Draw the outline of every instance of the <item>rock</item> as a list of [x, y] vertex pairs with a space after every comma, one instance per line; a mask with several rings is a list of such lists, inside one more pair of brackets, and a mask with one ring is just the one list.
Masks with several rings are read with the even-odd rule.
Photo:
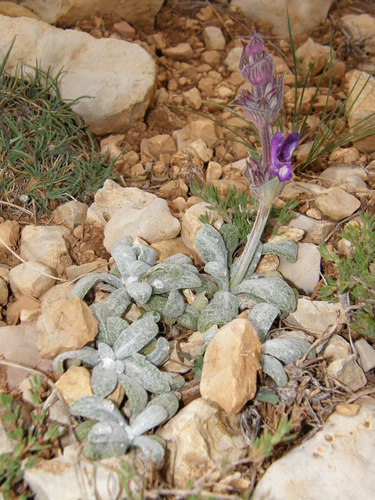
[[[23, 324], [16, 326], [8, 326], [0, 327], [0, 356], [7, 360], [25, 365], [26, 367], [35, 368], [43, 372], [47, 372], [53, 368], [50, 360], [42, 360], [36, 345], [38, 335], [35, 324]], [[21, 382], [31, 374], [28, 370], [14, 367], [6, 367], [7, 378], [7, 382], [9, 390], [17, 389]]]
[[298, 243], [298, 252], [297, 261], [294, 263], [289, 263], [285, 257], [280, 257], [280, 263], [278, 270], [284, 277], [288, 281], [292, 283], [297, 289], [304, 291], [306, 295], [311, 295], [320, 280], [320, 273], [321, 255], [316, 245], [309, 243]]
[[220, 28], [213, 26], [206, 26], [203, 31], [203, 37], [205, 45], [207, 50], [225, 50], [226, 44], [225, 38]]
[[60, 277], [67, 266], [72, 264], [64, 238], [68, 231], [66, 228], [59, 226], [40, 226], [28, 225], [23, 228], [21, 236], [20, 255], [25, 261], [36, 261], [41, 263], [56, 271]]
[[58, 284], [49, 289], [41, 298], [41, 302], [43, 305], [43, 309], [47, 308], [49, 304], [50, 304], [61, 299], [69, 299], [74, 285], [68, 282], [64, 283]]
[[[366, 121], [367, 117], [372, 116], [375, 111], [375, 78], [364, 72], [356, 70], [350, 73], [349, 84], [349, 92], [351, 92], [346, 104], [346, 111], [348, 114], [348, 125], [352, 128], [357, 123], [364, 119], [360, 127], [371, 123]], [[371, 152], [375, 151], [375, 134], [374, 134], [354, 142], [355, 146], [361, 151], [366, 152]]]
[[[209, 65], [213, 68], [217, 67], [220, 63], [221, 57], [221, 53], [215, 50], [210, 50], [208, 51], [204, 51], [201, 56], [203, 62]], [[214, 87], [217, 82], [215, 78], [207, 77], [206, 82], [209, 83], [206, 90], [206, 94], [209, 94], [211, 89], [210, 88], [210, 84], [211, 82]], [[201, 79], [198, 85], [199, 89], [203, 91], [204, 91], [203, 86], [201, 89], [201, 85], [204, 80], [205, 79]]]
[[10, 17], [29, 17], [37, 19], [39, 17], [27, 8], [9, 1], [1, 1], [0, 6], [0, 15], [4, 15]]
[[2, 278], [0, 278], [0, 305], [6, 305], [8, 302], [9, 291], [8, 290], [8, 285], [6, 281]]
[[62, 224], [69, 229], [73, 230], [76, 226], [81, 225], [85, 223], [87, 214], [88, 206], [85, 204], [75, 200], [62, 204], [53, 211], [53, 222], [56, 224]]
[[[7, 72], [20, 71], [20, 62], [33, 68], [37, 59], [39, 68], [45, 71], [50, 70], [52, 75], [56, 75], [63, 66], [64, 70], [59, 79], [59, 88], [63, 100], [74, 100], [84, 95], [91, 99], [80, 99], [72, 105], [72, 109], [81, 115], [91, 131], [98, 135], [122, 132], [138, 120], [142, 119], [150, 101], [154, 88], [156, 76], [155, 64], [151, 56], [137, 44], [111, 38], [105, 38], [98, 40], [86, 33], [74, 30], [62, 30], [30, 18], [12, 18], [1, 16], [0, 33], [2, 42], [0, 50], [0, 56], [2, 60], [15, 37], [15, 42], [7, 63]], [[93, 15], [92, 8], [89, 16]]]
[[308, 196], [309, 197], [318, 195], [327, 191], [323, 187], [316, 184], [311, 184], [304, 182], [292, 182], [294, 181], [286, 183], [280, 195], [281, 199], [295, 199], [293, 198], [300, 199], [302, 195], [304, 197]]
[[[195, 251], [194, 240], [195, 236], [197, 232], [203, 225], [200, 219], [201, 216], [209, 213], [211, 218], [216, 218], [215, 227], [219, 228], [223, 222], [223, 220], [215, 211], [208, 210], [209, 204], [205, 202], [201, 202], [190, 207], [185, 213], [181, 220], [181, 236], [184, 243], [187, 247]], [[217, 222], [219, 225], [217, 227]]]
[[106, 225], [104, 231], [104, 247], [109, 251], [114, 242], [124, 236], [139, 237], [151, 243], [174, 238], [179, 234], [181, 228], [180, 223], [176, 218], [171, 215], [166, 200], [160, 198], [156, 198], [143, 209], [130, 208], [117, 210]]
[[346, 318], [343, 309], [339, 303], [330, 303], [323, 301], [310, 300], [306, 298], [299, 298], [296, 311], [288, 315], [285, 321], [289, 325], [293, 327], [302, 328], [316, 337], [320, 337], [328, 331], [329, 327], [337, 323], [342, 324], [346, 324]]
[[187, 194], [189, 189], [185, 182], [181, 179], [177, 179], [175, 180], [171, 180], [164, 184], [157, 192], [159, 196], [165, 199], [174, 199], [180, 197], [184, 198]]
[[302, 229], [305, 233], [303, 240], [304, 243], [312, 243], [317, 245], [321, 244], [333, 229], [335, 225], [333, 222], [318, 220], [306, 216], [302, 214], [298, 214], [297, 216], [290, 221], [289, 226]]
[[314, 42], [312, 38], [308, 38], [306, 42], [296, 50], [295, 54], [298, 59], [302, 61], [302, 67], [306, 76], [311, 66], [312, 66], [312, 70], [310, 70], [310, 75], [316, 75], [321, 73], [330, 58], [330, 47], [319, 44]]
[[367, 380], [362, 370], [359, 366], [356, 361], [357, 357], [354, 353], [344, 358], [338, 359], [330, 363], [327, 368], [327, 373], [341, 384], [347, 387], [352, 391], [356, 391], [362, 388], [367, 384]]
[[248, 319], [235, 319], [221, 328], [210, 342], [205, 353], [200, 388], [202, 397], [216, 403], [228, 414], [240, 412], [244, 405], [255, 396], [257, 388], [257, 375], [260, 368], [260, 359], [262, 348], [258, 335]]
[[72, 299], [67, 299], [63, 298], [48, 304], [42, 303], [42, 314], [39, 318], [37, 324], [39, 335], [37, 344], [42, 358], [53, 358], [62, 352], [79, 349], [86, 345], [89, 342], [93, 341], [97, 334], [98, 330], [97, 321], [88, 306], [77, 296]]
[[186, 149], [194, 156], [195, 154], [202, 162], [206, 163], [210, 161], [212, 159], [213, 155], [213, 150], [207, 147], [207, 145], [203, 139], [196, 139], [188, 145]]
[[74, 281], [78, 278], [92, 272], [104, 273], [108, 272], [108, 262], [104, 259], [96, 259], [95, 261], [77, 266], [77, 265], [70, 266], [66, 268], [66, 273], [68, 281]]
[[[168, 483], [185, 489], [187, 481], [195, 481], [219, 462], [225, 457], [230, 462], [236, 459], [242, 454], [242, 449], [247, 446], [239, 426], [237, 417], [233, 415], [226, 415], [218, 406], [200, 398], [193, 401], [181, 410], [166, 424], [156, 433], [167, 441], [167, 461], [165, 467]], [[215, 480], [213, 475], [210, 480]]]
[[293, 498], [319, 499], [324, 491], [324, 497], [328, 500], [335, 500], [339, 498], [371, 498], [373, 494], [372, 473], [375, 466], [375, 460], [373, 452], [375, 445], [375, 401], [369, 398], [361, 400], [361, 408], [357, 415], [353, 416], [340, 415], [337, 411], [333, 413], [318, 432], [271, 465], [257, 485], [253, 496], [254, 500], [289, 500]]
[[279, 264], [279, 259], [276, 255], [268, 254], [269, 255], [264, 255], [260, 260], [255, 272], [260, 275], [264, 275], [267, 273], [278, 270]]
[[296, 242], [300, 241], [304, 236], [304, 230], [296, 227], [290, 226], [282, 226], [276, 229], [275, 234], [272, 234], [268, 240], [268, 242], [277, 242], [290, 240]]
[[343, 27], [353, 39], [353, 43], [358, 43], [361, 48], [362, 46], [364, 51], [371, 55], [375, 55], [375, 17], [368, 14], [351, 14], [342, 16], [341, 21]]
[[7, 323], [10, 325], [16, 325], [20, 320], [22, 324], [26, 323], [31, 323], [35, 322], [41, 313], [41, 306], [39, 300], [33, 298], [28, 296], [20, 296], [17, 300], [13, 302], [8, 304], [7, 309]]
[[89, 369], [82, 366], [77, 366], [71, 365], [66, 372], [62, 374], [55, 384], [62, 395], [68, 406], [70, 406], [78, 397], [89, 396], [93, 394], [91, 386], [91, 373]]
[[210, 161], [207, 168], [206, 175], [206, 181], [208, 182], [214, 180], [220, 179], [222, 175], [223, 171], [222, 167], [220, 163], [214, 161]]
[[105, 2], [94, 0], [49, 0], [46, 4], [45, 0], [24, 0], [24, 5], [36, 13], [46, 22], [52, 24], [58, 24], [65, 27], [74, 27], [77, 21], [88, 19], [94, 16], [102, 16], [112, 14], [114, 11], [120, 17], [135, 26], [142, 28], [152, 28], [154, 24], [154, 18], [163, 4], [163, 0], [143, 0], [140, 2], [137, 0], [108, 0]]
[[182, 253], [190, 257], [194, 260], [198, 259], [197, 258], [197, 254], [191, 249], [187, 247], [181, 237], [175, 239], [165, 240], [153, 243], [151, 247], [155, 249], [157, 253], [157, 259], [162, 261], [169, 257], [178, 253]]
[[345, 340], [342, 336], [338, 335], [334, 335], [329, 342], [323, 353], [323, 358], [331, 362], [336, 360], [345, 358], [351, 354], [352, 352], [351, 348], [350, 343]]
[[323, 214], [336, 221], [339, 221], [351, 215], [360, 207], [361, 203], [357, 198], [338, 187], [335, 187], [318, 196], [315, 201], [316, 206]]
[[202, 139], [208, 147], [213, 147], [218, 139], [219, 137], [219, 133], [215, 124], [211, 121], [207, 119], [202, 118], [194, 121], [188, 124], [183, 128], [179, 130], [175, 130], [173, 133], [173, 136], [176, 141], [178, 150], [183, 150], [191, 143], [198, 139]]
[[336, 166], [331, 166], [326, 168], [319, 177], [322, 181], [324, 187], [342, 186], [344, 190], [349, 191], [360, 189], [367, 189], [367, 186], [364, 180], [367, 179], [367, 175], [364, 169], [360, 167], [352, 167], [346, 166], [342, 167]]
[[118, 22], [113, 25], [113, 29], [121, 36], [126, 39], [127, 38], [131, 38], [135, 36], [136, 32], [136, 30], [126, 21], [122, 21]]
[[21, 296], [31, 296], [35, 298], [38, 298], [45, 292], [55, 284], [55, 280], [51, 277], [54, 273], [53, 269], [45, 265], [35, 261], [29, 261], [29, 262], [21, 264], [12, 268], [9, 275], [10, 285], [13, 293], [17, 298]]
[[[360, 153], [357, 148], [352, 147], [342, 148], [338, 147], [333, 150], [329, 157], [329, 163], [336, 163], [343, 164], [357, 168], [354, 166], [360, 164]], [[361, 178], [366, 179], [366, 177], [361, 177], [367, 173], [360, 166], [359, 169], [362, 173], [362, 175], [358, 174]], [[328, 167], [324, 172], [329, 169]]]
[[359, 340], [355, 342], [355, 346], [357, 350], [360, 357], [361, 365], [365, 373], [371, 370], [375, 367], [375, 351], [371, 345], [364, 338], [360, 338]]
[[297, 35], [304, 34], [319, 26], [322, 21], [326, 19], [329, 10], [334, 0], [318, 0], [311, 2], [308, 0], [264, 0], [260, 3], [256, 0], [232, 0], [231, 4], [239, 8], [248, 17], [254, 21], [265, 22], [272, 23], [274, 34], [284, 37], [288, 37], [288, 27], [287, 10], [288, 8], [293, 35]]
[[148, 139], [143, 139], [141, 142], [141, 152], [148, 154], [154, 158], [155, 160], [159, 160], [161, 154], [170, 156], [177, 151], [176, 146], [173, 137], [167, 134], [160, 134]]
[[16, 221], [12, 221], [8, 220], [0, 223], [0, 245], [1, 251], [7, 252], [8, 250], [3, 246], [3, 242], [12, 249], [15, 249], [18, 241], [20, 230], [20, 226]]
[[224, 63], [227, 67], [229, 72], [238, 72], [239, 70], [239, 63], [242, 52], [242, 47], [233, 47], [228, 53], [224, 61]]
[[166, 48], [162, 51], [163, 55], [177, 61], [189, 61], [193, 56], [193, 50], [190, 44], [188, 43], [180, 43], [177, 45], [172, 47], [168, 47]]
[[182, 94], [184, 98], [185, 104], [189, 107], [195, 110], [199, 110], [202, 104], [202, 99], [201, 94], [198, 88], [194, 87], [182, 93]]

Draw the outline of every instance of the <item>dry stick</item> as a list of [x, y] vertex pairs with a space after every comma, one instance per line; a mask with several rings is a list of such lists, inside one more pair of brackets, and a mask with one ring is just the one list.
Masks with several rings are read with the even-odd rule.
[[33, 216], [33, 213], [30, 211], [24, 208], [10, 202], [5, 202], [7, 201], [0, 200], [0, 204], [4, 204], [10, 206], [30, 215]]

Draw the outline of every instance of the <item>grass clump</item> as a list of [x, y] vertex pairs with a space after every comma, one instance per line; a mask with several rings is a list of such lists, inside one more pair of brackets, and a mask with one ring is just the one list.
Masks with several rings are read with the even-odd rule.
[[365, 335], [375, 339], [375, 215], [371, 216], [368, 211], [360, 216], [360, 225], [349, 224], [341, 231], [340, 236], [350, 242], [352, 248], [350, 257], [341, 257], [335, 252], [328, 252], [326, 245], [321, 245], [320, 249], [323, 257], [334, 264], [337, 269], [338, 277], [337, 281], [332, 277], [327, 277], [326, 284], [320, 289], [320, 295], [323, 300], [334, 301], [337, 295], [348, 294], [350, 301], [351, 309], [347, 314], [350, 320], [350, 327], [359, 334]]
[[113, 162], [108, 161], [108, 157], [101, 158], [96, 150], [96, 145], [92, 136], [85, 128], [83, 121], [72, 109], [73, 101], [69, 103], [62, 100], [58, 84], [61, 73], [53, 77], [49, 71], [45, 72], [37, 67], [26, 74], [23, 66], [18, 76], [9, 76], [4, 71], [10, 50], [0, 66], [0, 111], [2, 116], [0, 124], [0, 187], [4, 198], [45, 211], [55, 208], [56, 202], [67, 201], [73, 197], [82, 201], [88, 201], [90, 194], [100, 188], [106, 179], [112, 176]]

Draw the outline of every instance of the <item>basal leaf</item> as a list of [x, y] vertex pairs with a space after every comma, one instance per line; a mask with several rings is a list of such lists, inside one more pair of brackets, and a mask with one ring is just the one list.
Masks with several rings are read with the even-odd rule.
[[168, 419], [168, 411], [162, 406], [158, 404], [153, 404], [155, 405], [148, 406], [134, 419], [130, 427], [129, 432], [130, 437], [132, 440], [136, 437], [141, 435], [164, 422]]
[[306, 340], [298, 338], [277, 338], [273, 339], [270, 339], [265, 342], [262, 347], [262, 353], [265, 354], [271, 355], [275, 357], [287, 365], [295, 363], [299, 359], [305, 355], [311, 346], [311, 344]]
[[198, 327], [199, 331], [203, 332], [214, 325], [222, 326], [233, 319], [238, 315], [239, 301], [236, 296], [226, 291], [218, 291], [212, 300], [202, 312], [198, 321]]
[[286, 257], [287, 261], [292, 263], [296, 262], [298, 251], [298, 247], [295, 242], [287, 240], [285, 241], [275, 242], [271, 242], [263, 244], [262, 250], [262, 254], [274, 254], [274, 255]]
[[260, 303], [255, 305], [248, 316], [249, 321], [251, 322], [257, 333], [262, 343], [266, 340], [269, 331], [274, 321], [280, 313], [279, 308], [272, 304], [264, 303]]
[[98, 365], [93, 368], [91, 376], [91, 386], [94, 394], [100, 397], [104, 398], [110, 394], [114, 391], [117, 385], [118, 377], [117, 373], [113, 370], [108, 369], [100, 365]]
[[146, 406], [148, 400], [148, 396], [146, 390], [134, 379], [124, 374], [119, 374], [118, 377], [119, 382], [121, 383], [125, 390], [126, 396], [128, 400], [126, 404], [130, 408], [131, 414], [131, 418], [133, 418], [141, 412]]
[[77, 359], [83, 362], [86, 366], [91, 367], [95, 366], [99, 360], [98, 352], [94, 349], [90, 347], [86, 346], [79, 350], [72, 351], [68, 351], [60, 354], [55, 358], [53, 365], [54, 370], [58, 372], [63, 372], [63, 361], [70, 359]]
[[149, 300], [152, 294], [152, 287], [147, 283], [136, 281], [127, 284], [126, 287], [128, 293], [133, 299], [141, 304], [146, 304]]
[[195, 246], [205, 263], [216, 261], [221, 262], [226, 268], [228, 264], [228, 252], [221, 234], [210, 224], [206, 224], [196, 233], [194, 241]]
[[261, 354], [261, 367], [263, 372], [273, 379], [276, 384], [280, 387], [285, 387], [288, 381], [288, 378], [280, 361], [273, 357], [266, 354]]
[[284, 280], [276, 278], [260, 278], [258, 279], [244, 280], [231, 291], [235, 294], [240, 294], [242, 293], [246, 295], [250, 298], [258, 302], [266, 302], [274, 305], [284, 312], [291, 312], [295, 310], [296, 306], [296, 298], [294, 292]]
[[152, 393], [159, 394], [165, 393], [170, 391], [170, 385], [167, 377], [165, 373], [159, 371], [159, 369], [151, 363], [143, 356], [139, 354], [134, 354], [133, 356], [124, 360], [125, 370], [125, 374], [132, 378], [134, 378], [148, 391]]
[[163, 461], [165, 452], [163, 446], [157, 440], [150, 436], [138, 436], [133, 440], [132, 445], [140, 448], [142, 452], [146, 457], [150, 456], [152, 461], [155, 463], [159, 463]]
[[137, 262], [137, 257], [135, 251], [129, 241], [129, 237], [125, 237], [116, 241], [111, 247], [111, 254], [115, 261], [118, 269], [120, 272], [122, 277], [125, 278], [130, 275], [129, 269], [132, 263]]
[[158, 333], [158, 326], [153, 317], [151, 316], [144, 316], [144, 317], [132, 323], [126, 330], [122, 331], [114, 344], [113, 349], [117, 359], [123, 359], [137, 353], [149, 343]]
[[120, 412], [112, 402], [95, 395], [93, 396], [86, 396], [78, 398], [74, 401], [70, 407], [70, 412], [75, 416], [83, 417], [101, 421], [108, 421], [122, 423], [124, 422], [124, 418]]
[[146, 358], [148, 361], [156, 366], [160, 366], [169, 359], [169, 355], [170, 347], [168, 342], [165, 337], [159, 337], [155, 343], [153, 350], [150, 353], [146, 354]]
[[121, 279], [117, 278], [117, 277], [107, 273], [90, 273], [80, 279], [74, 286], [71, 293], [71, 298], [77, 296], [83, 299], [89, 290], [97, 284], [101, 282], [109, 284], [116, 288], [121, 288], [123, 285]]
[[201, 286], [201, 281], [198, 275], [186, 269], [179, 265], [167, 263], [165, 261], [154, 266], [148, 274], [147, 282], [151, 285], [155, 294], [160, 294], [168, 292], [174, 289], [192, 289]]

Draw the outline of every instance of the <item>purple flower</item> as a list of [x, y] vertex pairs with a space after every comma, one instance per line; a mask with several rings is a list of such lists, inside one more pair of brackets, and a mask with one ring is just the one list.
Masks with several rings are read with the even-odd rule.
[[271, 143], [271, 159], [270, 176], [278, 176], [280, 183], [291, 179], [292, 173], [291, 159], [293, 151], [299, 144], [299, 132], [293, 132], [284, 139], [284, 135], [279, 131], [274, 134]]

